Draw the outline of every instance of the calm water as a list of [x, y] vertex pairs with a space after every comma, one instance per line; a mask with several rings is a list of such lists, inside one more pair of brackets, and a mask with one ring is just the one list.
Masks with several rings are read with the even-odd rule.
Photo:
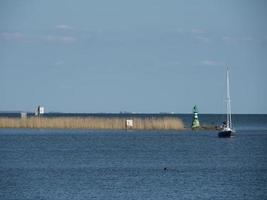
[[[237, 131], [236, 137], [228, 139], [218, 139], [216, 132], [208, 131], [195, 132], [187, 131], [178, 132], [170, 131], [100, 131], [78, 130], [37, 130], [15, 129], [0, 129], [0, 199], [9, 200], [67, 199], [71, 200], [80, 199], [114, 199], [118, 200], [133, 199], [151, 199], [155, 200], [172, 199], [267, 199], [267, 115], [242, 116], [234, 118]], [[216, 122], [219, 117], [207, 116], [202, 119], [208, 123]]]

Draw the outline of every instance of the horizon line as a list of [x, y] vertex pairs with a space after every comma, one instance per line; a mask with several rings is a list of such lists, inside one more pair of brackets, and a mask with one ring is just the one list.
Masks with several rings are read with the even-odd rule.
[[[173, 115], [194, 114], [191, 112], [152, 112], [128, 112], [124, 111], [114, 112], [70, 112], [52, 111], [47, 111], [49, 112], [45, 112], [45, 114], [113, 114], [130, 115], [149, 114], [153, 115], [160, 114], [165, 115], [163, 114], [169, 115]], [[3, 110], [2, 112], [0, 109], [0, 114], [13, 114], [26, 113], [33, 114], [36, 112], [32, 111], [26, 111], [16, 110], [12, 111], [12, 110], [7, 111]], [[232, 113], [232, 115], [267, 115], [267, 113]], [[218, 115], [216, 114], [222, 115], [227, 113], [214, 113], [204, 112], [202, 113], [197, 113], [200, 115], [204, 114], [211, 115]]]

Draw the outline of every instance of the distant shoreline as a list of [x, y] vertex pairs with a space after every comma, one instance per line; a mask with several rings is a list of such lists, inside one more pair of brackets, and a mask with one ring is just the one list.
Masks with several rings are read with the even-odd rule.
[[[92, 116], [80, 117], [41, 117], [31, 116], [26, 118], [10, 117], [0, 117], [0, 128], [38, 128], [47, 129], [45, 128], [54, 129], [111, 129], [123, 130], [127, 129], [138, 130], [186, 130], [183, 122], [180, 118], [176, 117], [166, 117], [162, 116], [156, 117], [96, 117]], [[127, 125], [128, 121], [130, 123]]]

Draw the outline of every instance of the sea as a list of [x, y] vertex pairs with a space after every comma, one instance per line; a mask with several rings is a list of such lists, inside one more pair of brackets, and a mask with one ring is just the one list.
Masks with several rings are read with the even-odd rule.
[[[168, 200], [172, 199], [199, 200], [203, 199], [234, 200], [262, 200], [267, 199], [267, 115], [233, 115], [233, 122], [236, 132], [233, 138], [218, 138], [215, 130], [192, 131], [188, 129], [181, 131], [167, 131], [97, 130], [63, 129], [0, 129], [0, 200], [7, 200], [103, 200]], [[204, 115], [199, 115], [200, 123], [208, 125], [216, 125], [223, 119], [222, 115]], [[184, 114], [178, 116], [182, 118], [186, 126], [190, 126], [192, 115]], [[110, 116], [106, 114], [98, 114], [105, 116]]]

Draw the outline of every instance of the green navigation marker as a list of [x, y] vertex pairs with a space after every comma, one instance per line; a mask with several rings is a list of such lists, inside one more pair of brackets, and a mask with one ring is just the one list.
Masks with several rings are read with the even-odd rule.
[[191, 128], [194, 129], [200, 128], [200, 123], [198, 117], [198, 110], [196, 104], [193, 108], [193, 114], [194, 114]]

